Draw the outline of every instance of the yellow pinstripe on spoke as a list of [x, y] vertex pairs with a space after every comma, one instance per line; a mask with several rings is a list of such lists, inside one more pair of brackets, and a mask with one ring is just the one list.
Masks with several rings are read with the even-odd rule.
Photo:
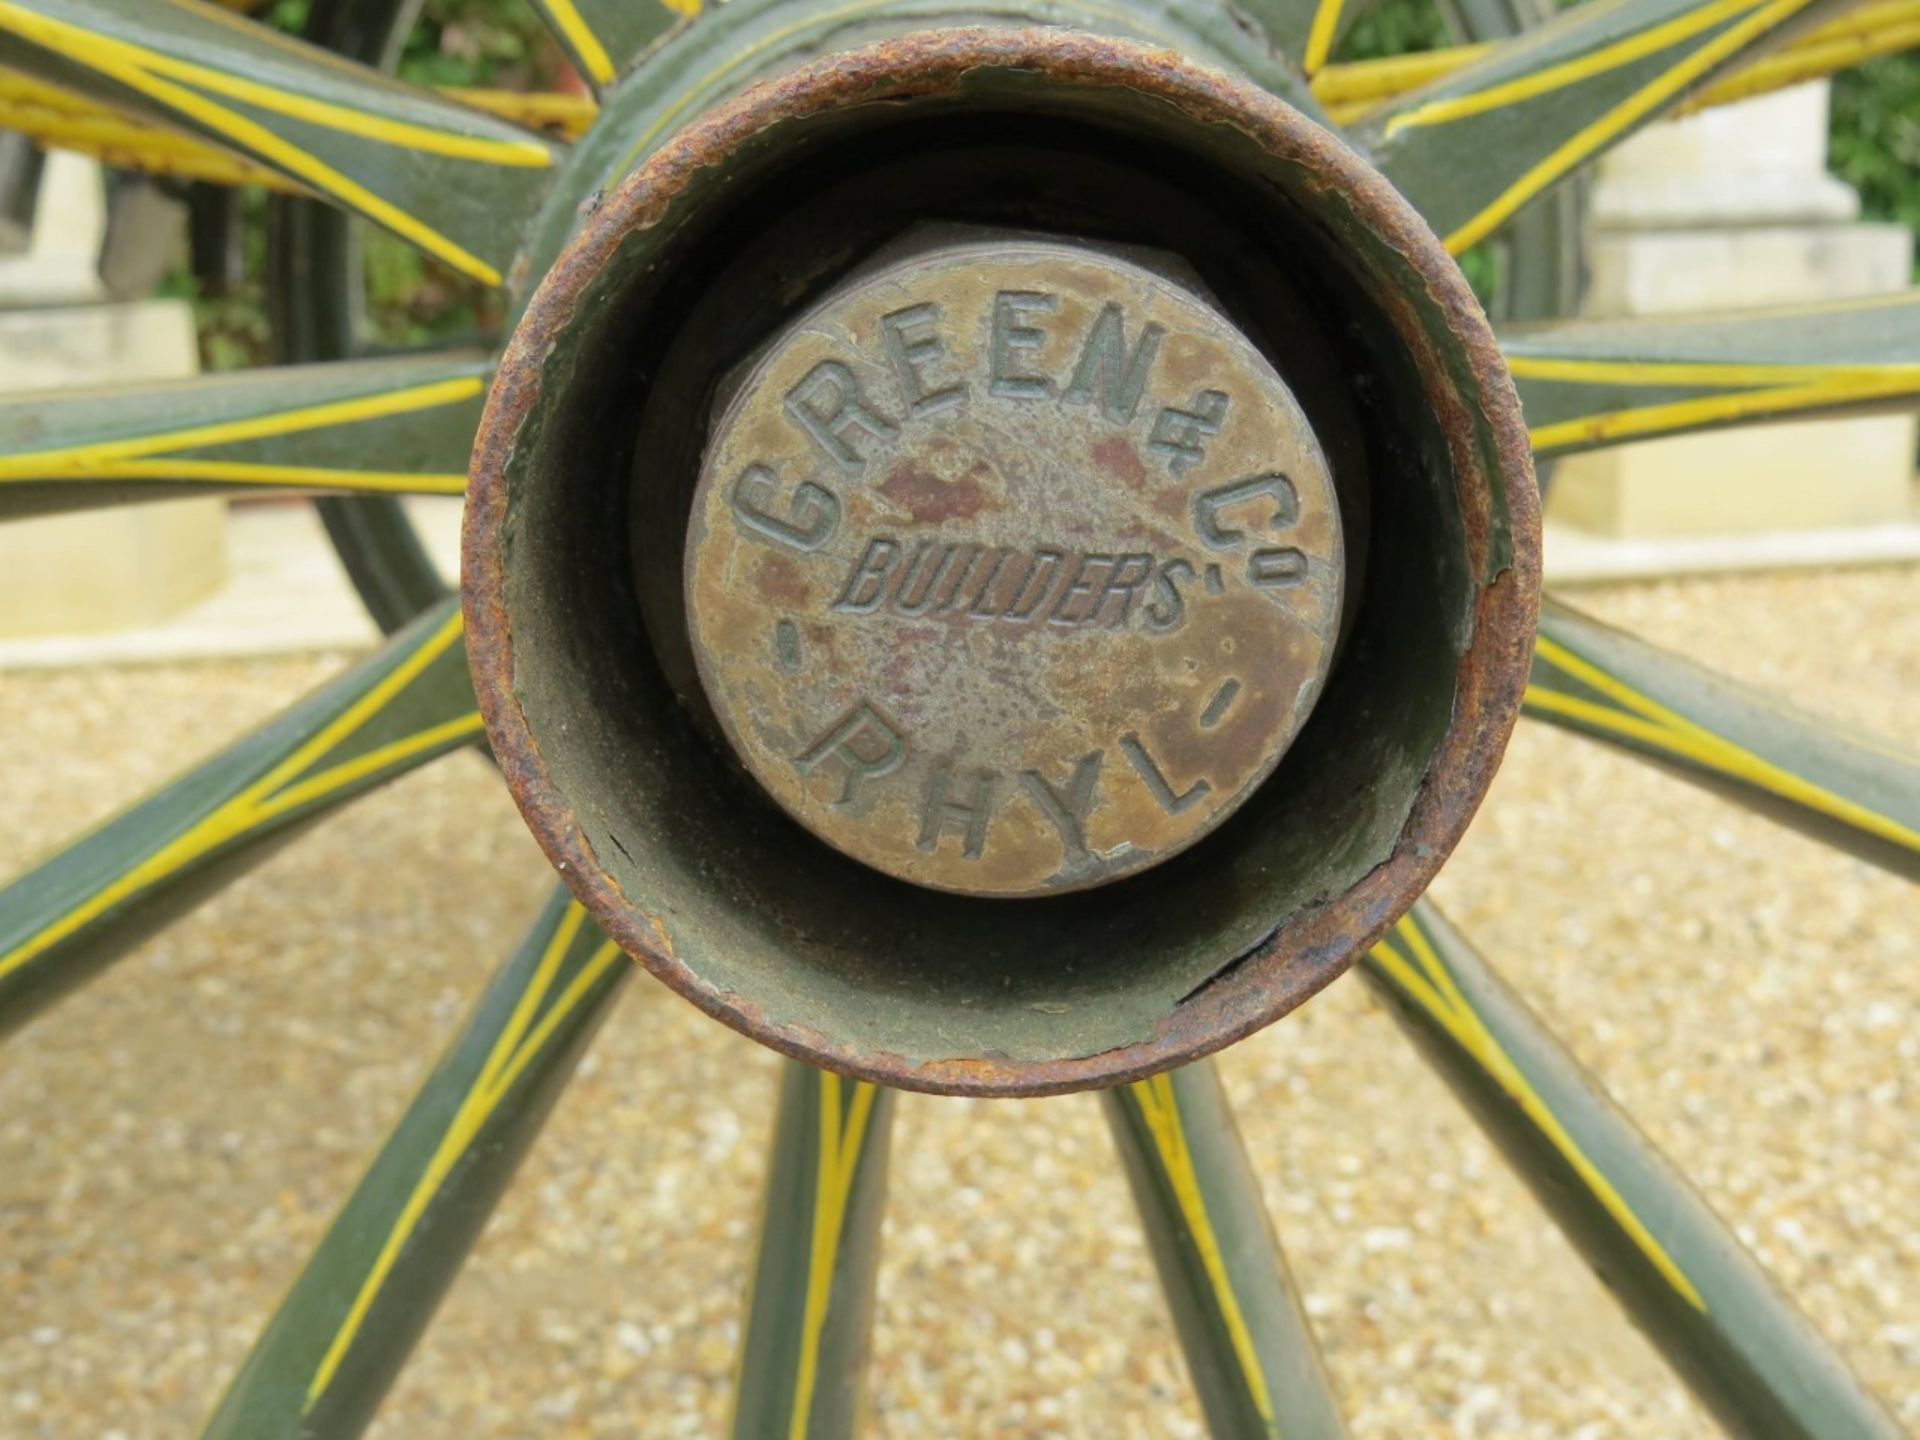
[[109, 910], [278, 815], [343, 788], [366, 775], [444, 743], [481, 732], [483, 722], [474, 711], [375, 748], [353, 759], [310, 775], [304, 773], [366, 723], [462, 637], [462, 617], [456, 612], [405, 660], [272, 769], [196, 823], [0, 958], [0, 980]]
[[866, 1081], [854, 1081], [852, 1100], [843, 1120], [840, 1075], [819, 1070], [819, 1137], [806, 1297], [788, 1440], [805, 1440], [818, 1376], [819, 1349], [831, 1295], [832, 1282], [848, 1204], [877, 1088]]
[[1774, 385], [1786, 383], [1823, 381], [1862, 382], [1891, 377], [1920, 385], [1920, 364], [1862, 364], [1670, 361], [1629, 359], [1615, 360], [1537, 357], [1520, 354], [1507, 356], [1509, 371], [1517, 378], [1654, 387], [1677, 385]]
[[182, 460], [178, 461], [132, 461], [120, 463], [107, 470], [72, 473], [60, 478], [86, 478], [194, 482], [211, 484], [258, 485], [317, 490], [343, 489], [361, 492], [463, 496], [468, 477], [461, 473], [390, 472], [289, 465]]
[[1920, 46], [1920, 19], [1908, 18], [1904, 24], [1890, 20], [1866, 24], [1851, 34], [1832, 36], [1828, 26], [1715, 82], [1704, 93], [1680, 107], [1675, 114], [1689, 114], [1710, 106], [1728, 104], [1833, 74], [1875, 58]]
[[1255, 1345], [1238, 1301], [1209, 1213], [1184, 1129], [1172, 1077], [1163, 1074], [1130, 1085], [1130, 1091], [1146, 1123], [1176, 1199], [1197, 1248], [1251, 1399], [1268, 1430], [1276, 1430], [1271, 1397]]
[[377, 748], [344, 763], [329, 768], [258, 803], [253, 810], [253, 823], [262, 823], [332, 793], [364, 777], [436, 746], [480, 734], [484, 727], [477, 710], [416, 732], [402, 740]]
[[503, 283], [499, 270], [454, 241], [281, 136], [186, 85], [191, 84], [295, 118], [399, 146], [431, 149], [441, 154], [514, 166], [548, 166], [553, 153], [541, 142], [463, 136], [374, 115], [287, 92], [187, 62], [33, 12], [17, 0], [0, 0], [0, 28], [108, 77], [161, 104], [379, 222], [468, 275], [493, 285]]
[[1920, 391], [1920, 364], [1814, 364], [1563, 358], [1520, 354], [1507, 356], [1509, 369], [1515, 379], [1652, 388], [1675, 386], [1745, 386], [1741, 391], [1607, 411], [1533, 427], [1530, 436], [1535, 447], [1543, 449], [1652, 433], [1764, 414], [1897, 397]]
[[1620, 104], [1587, 125], [1530, 168], [1481, 211], [1446, 237], [1448, 251], [1457, 255], [1478, 243], [1534, 196], [1641, 119], [1647, 118], [1688, 86], [1805, 7], [1812, 0], [1773, 0], [1707, 41]]
[[[0, 128], [19, 130], [46, 145], [95, 155], [114, 166], [201, 179], [224, 185], [256, 184], [291, 193], [312, 194], [305, 184], [203, 138], [114, 111], [86, 97], [0, 67]], [[524, 127], [552, 131], [569, 140], [586, 133], [599, 110], [595, 101], [584, 95], [444, 87], [437, 92], [455, 101]]]
[[1388, 122], [1385, 133], [1388, 138], [1406, 129], [1450, 122], [1510, 105], [1592, 78], [1668, 48], [1755, 7], [1762, 0], [1719, 0], [1565, 62], [1495, 83], [1482, 90], [1441, 98], [1394, 116]]
[[44, 146], [93, 155], [111, 165], [159, 174], [180, 175], [226, 185], [259, 184], [287, 191], [305, 190], [279, 173], [200, 138], [116, 113], [88, 99], [10, 70], [0, 69], [0, 127], [26, 134]]
[[[1798, 36], [1777, 51], [1738, 63], [1728, 74], [1713, 81], [1674, 111], [1676, 115], [1729, 103], [1831, 73], [1874, 57], [1920, 45], [1920, 4], [1913, 0], [1881, 0], [1849, 9], [1838, 18]], [[1399, 98], [1479, 61], [1496, 48], [1496, 43], [1480, 43], [1370, 60], [1327, 65], [1312, 75], [1312, 90], [1337, 123], [1344, 125], [1362, 118], [1376, 106]]]
[[1344, 0], [1319, 0], [1312, 19], [1304, 49], [1303, 68], [1308, 76], [1312, 76], [1326, 64], [1330, 56], [1337, 33], [1339, 19], [1344, 7]]
[[1559, 714], [1606, 732], [1645, 743], [1842, 821], [1855, 828], [1915, 851], [1920, 851], [1920, 832], [1803, 778], [1668, 709], [1542, 634], [1535, 639], [1538, 656], [1615, 702], [1623, 711], [1530, 684], [1524, 702], [1534, 709]]
[[603, 84], [614, 77], [615, 67], [604, 46], [581, 15], [573, 0], [535, 0], [536, 5], [552, 20], [568, 47], [579, 60], [588, 78], [596, 84]]
[[1545, 450], [1741, 420], [1749, 417], [1902, 397], [1920, 390], [1920, 368], [1889, 366], [1869, 374], [1838, 371], [1824, 379], [1608, 411], [1532, 427], [1528, 434], [1535, 449]]
[[198, 460], [162, 461], [154, 457], [390, 417], [472, 400], [484, 391], [485, 382], [478, 377], [460, 377], [364, 397], [122, 439], [0, 455], [0, 484], [60, 479], [189, 479], [228, 483], [279, 483], [350, 486], [361, 489], [416, 490], [432, 493], [463, 493], [464, 474], [423, 474]]
[[546, 168], [553, 162], [548, 148], [537, 140], [465, 135], [369, 112], [298, 94], [150, 50], [141, 52], [143, 68], [156, 75], [177, 80], [267, 111], [331, 130], [429, 154], [515, 168]]
[[1427, 1011], [1512, 1099], [1569, 1164], [1580, 1179], [1670, 1286], [1696, 1309], [1705, 1314], [1707, 1305], [1695, 1286], [1600, 1170], [1591, 1162], [1461, 993], [1454, 979], [1412, 917], [1402, 917], [1393, 931], [1417, 959], [1417, 970], [1387, 940], [1374, 945], [1371, 956], [1422, 1009]]
[[[548, 16], [582, 66], [591, 81], [602, 85], [615, 77], [616, 67], [604, 46], [580, 12], [574, 0], [535, 0], [536, 5]], [[656, 0], [667, 10], [683, 18], [690, 18], [700, 13], [703, 0]], [[648, 0], [625, 0], [628, 4], [643, 5]]]
[[540, 958], [531, 979], [405, 1202], [309, 1383], [304, 1412], [310, 1412], [333, 1379], [406, 1244], [442, 1184], [522, 1074], [591, 989], [623, 955], [612, 941], [603, 943], [534, 1024], [534, 1020], [585, 920], [585, 910], [571, 902]]
[[[124, 55], [155, 76], [176, 80], [304, 122], [423, 152], [513, 167], [542, 168], [553, 163], [547, 147], [531, 136], [525, 139], [473, 136], [370, 112], [294, 92], [48, 18], [46, 25], [85, 34], [104, 52]], [[325, 63], [358, 81], [365, 80], [366, 72], [339, 57], [303, 45], [268, 28], [220, 16], [253, 40], [269, 37], [292, 52], [304, 64]], [[190, 4], [190, 0], [170, 0], [177, 5]]]
[[589, 129], [599, 113], [598, 103], [591, 96], [549, 92], [526, 92], [483, 88], [447, 87], [440, 92], [462, 102], [523, 126], [555, 130], [566, 139], [577, 139]]

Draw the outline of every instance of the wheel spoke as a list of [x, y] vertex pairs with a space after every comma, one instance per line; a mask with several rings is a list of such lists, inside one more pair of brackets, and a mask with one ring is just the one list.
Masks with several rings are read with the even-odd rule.
[[1571, 1241], [1702, 1402], [1734, 1434], [1780, 1440], [1890, 1440], [1902, 1433], [1841, 1359], [1780, 1292], [1724, 1224], [1559, 1042], [1431, 905], [1423, 901], [1373, 948], [1361, 970]]
[[732, 1433], [735, 1437], [804, 1436], [809, 1440], [832, 1440], [854, 1434], [871, 1326], [895, 1096], [891, 1090], [787, 1060], [784, 1068], [766, 1185], [767, 1196], [737, 1374]]
[[550, 178], [557, 148], [531, 131], [231, 16], [202, 0], [0, 0], [0, 61], [188, 129], [385, 226], [469, 276], [497, 285]]
[[274, 842], [358, 795], [480, 735], [481, 726], [468, 677], [460, 614], [451, 600], [432, 610], [369, 658], [268, 723], [0, 890], [0, 1035], [20, 1025], [199, 898], [268, 854]]
[[531, 0], [581, 73], [598, 90], [675, 26], [700, 13], [704, 0]]
[[1357, 134], [1390, 179], [1413, 201], [1456, 254], [1469, 248], [1558, 180], [1683, 100], [1692, 86], [1747, 53], [1782, 25], [1830, 6], [1834, 0], [1590, 0], [1587, 4], [1488, 52], [1484, 57], [1370, 115]]
[[491, 364], [482, 356], [459, 355], [276, 368], [145, 387], [127, 387], [0, 402], [0, 519], [182, 494], [262, 489], [459, 495], [464, 492], [466, 463], [482, 405]]
[[[1737, 63], [1671, 112], [1676, 114], [1739, 101], [1833, 73], [1866, 60], [1920, 46], [1920, 0], [1870, 0], [1768, 52]], [[1312, 90], [1338, 124], [1351, 125], [1385, 102], [1393, 101], [1488, 56], [1495, 47], [1488, 43], [1453, 46], [1436, 50], [1326, 66], [1314, 72]]]
[[1526, 713], [1651, 758], [1674, 772], [1903, 876], [1920, 878], [1920, 758], [1873, 736], [1854, 733], [1773, 700], [1549, 600], [1543, 605], [1533, 670], [1526, 696]]
[[1732, 103], [1825, 76], [1880, 56], [1920, 47], [1920, 0], [1865, 0], [1774, 51], [1739, 66], [1709, 86], [1675, 113], [1686, 113], [1709, 106]]
[[1215, 1067], [1207, 1061], [1103, 1092], [1102, 1099], [1211, 1434], [1222, 1437], [1343, 1437], [1347, 1433]]
[[1523, 405], [1537, 455], [1601, 448], [1655, 436], [1834, 410], [1901, 409], [1920, 406], [1920, 289], [1849, 302], [1711, 317], [1572, 323], [1513, 334], [1502, 341]]
[[1307, 76], [1315, 76], [1327, 67], [1332, 51], [1354, 19], [1366, 8], [1370, 0], [1241, 0], [1238, 8], [1264, 31], [1275, 49], [1288, 56], [1297, 58]]
[[[85, 95], [60, 88], [12, 70], [0, 69], [0, 129], [22, 132], [43, 146], [89, 154], [114, 167], [226, 185], [254, 184], [285, 192], [309, 193], [305, 185], [220, 146], [109, 107]], [[586, 132], [599, 111], [593, 99], [569, 94], [448, 87], [435, 93], [523, 126], [571, 141]]]
[[89, 155], [110, 166], [153, 174], [225, 185], [258, 184], [289, 191], [302, 189], [281, 175], [193, 136], [114, 110], [85, 95], [56, 87], [10, 69], [0, 69], [0, 129], [24, 134], [41, 146]]
[[569, 141], [576, 140], [589, 129], [599, 113], [598, 101], [588, 96], [557, 92], [455, 87], [440, 92], [465, 103], [532, 129], [557, 135]]
[[429, 1321], [633, 967], [561, 888], [515, 954], [497, 971], [458, 1037], [435, 1068], [268, 1324], [206, 1429], [207, 1440], [274, 1440], [278, 1437], [351, 1437], [362, 1432]]

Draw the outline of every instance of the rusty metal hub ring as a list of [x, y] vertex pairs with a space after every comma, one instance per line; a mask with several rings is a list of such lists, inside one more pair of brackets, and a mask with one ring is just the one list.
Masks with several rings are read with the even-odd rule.
[[[884, 1083], [950, 1093], [1041, 1094], [1122, 1081], [1202, 1056], [1279, 1017], [1330, 980], [1419, 894], [1464, 830], [1498, 763], [1524, 688], [1538, 588], [1538, 511], [1519, 412], [1483, 317], [1442, 246], [1383, 180], [1335, 139], [1274, 98], [1216, 73], [1132, 44], [1053, 31], [967, 30], [918, 36], [822, 61], [753, 90], [679, 134], [604, 199], [536, 295], [506, 355], [477, 446], [464, 556], [470, 647], [487, 728], [517, 800], [555, 864], [600, 923], [651, 970], [704, 1009], [778, 1050]], [[774, 808], [722, 738], [688, 643], [680, 561], [694, 488], [719, 379], [766, 341], [765, 296], [797, 312], [871, 257], [870, 235], [837, 250], [821, 207], [858, 232], [852, 195], [882, 212], [884, 157], [951, 155], [943, 193], [983, 166], [982, 136], [1011, 121], [1030, 144], [1104, 147], [1086, 165], [1149, 165], [1149, 179], [1212, 209], [1194, 267], [1253, 339], [1297, 394], [1325, 448], [1352, 550], [1339, 656], [1311, 721], [1239, 812], [1175, 859], [1087, 893], [1019, 900], [962, 898], [899, 882], [820, 843]], [[1134, 193], [1112, 206], [1106, 240], [1165, 245], [1166, 233], [1127, 233], [1126, 211], [1163, 212]], [[803, 235], [810, 204], [816, 228], [805, 260], [782, 258], [780, 226]]]

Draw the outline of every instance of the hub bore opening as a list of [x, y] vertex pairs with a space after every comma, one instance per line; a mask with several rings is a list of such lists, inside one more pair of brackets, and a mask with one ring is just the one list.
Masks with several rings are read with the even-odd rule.
[[[1537, 587], [1537, 517], [1523, 429], [1483, 320], [1440, 246], [1378, 177], [1335, 141], [1269, 96], [1121, 42], [1026, 31], [945, 33], [836, 59], [743, 97], [667, 147], [603, 204], [530, 307], [498, 381], [477, 456], [467, 535], [468, 608], [478, 687], [501, 764], [543, 845], [608, 932], [696, 1003], [781, 1050], [895, 1085], [967, 1093], [1041, 1093], [1127, 1079], [1209, 1052], [1283, 1013], [1329, 980], [1422, 890], [1483, 794], [1519, 704]], [[1036, 233], [1088, 247], [1151, 246], [1191, 268], [1165, 285], [1226, 317], [1291, 396], [1325, 463], [1327, 528], [1340, 533], [1346, 585], [1325, 603], [1311, 717], [1213, 823], [1162, 862], [1084, 892], [1012, 900], [935, 892], [839, 852], [777, 807], [722, 735], [751, 706], [730, 655], [748, 647], [778, 676], [780, 631], [693, 647], [707, 616], [699, 532], [718, 514], [757, 514], [809, 535], [790, 473], [775, 493], [750, 480], [741, 509], [728, 499], [749, 458], [700, 491], [701, 468], [733, 392], [785, 326], [929, 222]], [[1071, 814], [1077, 755], [1066, 744], [1045, 771], [1057, 806]], [[936, 851], [965, 866], [966, 816], [935, 829]], [[1215, 539], [1261, 518], [1257, 507], [1211, 514]], [[1119, 740], [1145, 737], [1145, 719], [1120, 730], [1100, 766], [1133, 766]], [[889, 843], [919, 856], [919, 813]], [[845, 738], [855, 755], [880, 763], [872, 736]], [[1127, 321], [1122, 362], [1145, 330]]]

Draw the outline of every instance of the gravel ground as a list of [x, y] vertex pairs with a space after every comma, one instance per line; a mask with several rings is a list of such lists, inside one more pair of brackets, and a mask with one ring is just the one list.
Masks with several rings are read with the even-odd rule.
[[[0, 1436], [121, 1439], [191, 1434], [494, 962], [533, 913], [549, 881], [494, 775], [462, 755], [366, 800], [272, 860], [13, 1042], [0, 1069]], [[1579, 740], [1529, 726], [1439, 891], [1446, 906], [1708, 1194], [1911, 1427], [1920, 1411], [1920, 908], [1900, 883]], [[1359, 1436], [1693, 1437], [1714, 1433], [1356, 982], [1342, 983], [1222, 1061], [1248, 1142]], [[775, 1076], [773, 1058], [645, 983], [623, 1001], [375, 1429], [381, 1437], [708, 1435], [719, 1430]], [[874, 1379], [877, 1436], [1197, 1436], [1197, 1412], [1092, 1100], [986, 1104], [907, 1097], [901, 1107]], [[12, 869], [297, 695], [335, 667], [317, 660], [0, 677], [0, 871]], [[1584, 592], [1591, 612], [1920, 747], [1920, 570], [1727, 579]]]

